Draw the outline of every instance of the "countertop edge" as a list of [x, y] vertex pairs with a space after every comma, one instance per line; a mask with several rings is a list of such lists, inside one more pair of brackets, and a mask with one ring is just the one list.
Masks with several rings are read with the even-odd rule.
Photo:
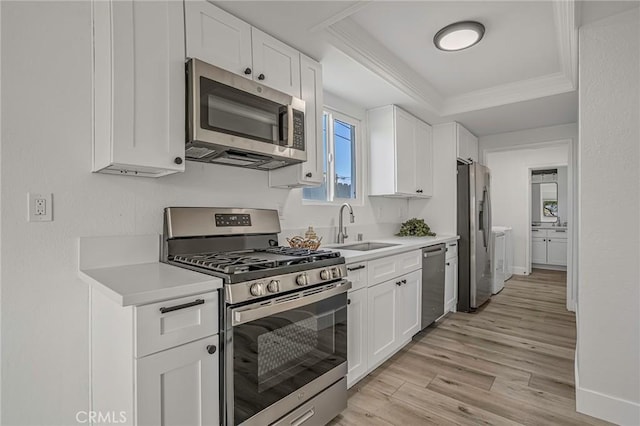
[[[379, 249], [366, 252], [340, 249], [340, 247], [325, 247], [330, 250], [339, 251], [344, 258], [347, 264], [372, 260], [384, 257], [403, 253], [438, 244], [446, 243], [458, 240], [460, 237], [455, 235], [434, 236], [432, 240], [425, 240], [420, 237], [403, 237], [371, 239], [372, 242], [386, 242], [400, 244], [397, 246]], [[409, 240], [404, 240], [405, 238], [409, 238]], [[349, 244], [354, 244], [354, 242], [350, 242]]]

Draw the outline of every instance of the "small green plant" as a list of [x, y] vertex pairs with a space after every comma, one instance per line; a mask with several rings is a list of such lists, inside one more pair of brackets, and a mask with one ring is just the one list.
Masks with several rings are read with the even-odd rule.
[[430, 228], [423, 219], [413, 218], [408, 220], [401, 225], [400, 231], [396, 236], [417, 236], [421, 237], [426, 236], [436, 236], [436, 234], [430, 230]]

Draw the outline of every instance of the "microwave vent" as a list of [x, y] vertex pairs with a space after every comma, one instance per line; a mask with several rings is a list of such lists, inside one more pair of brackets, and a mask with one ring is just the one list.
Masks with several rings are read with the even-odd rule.
[[186, 156], [187, 158], [200, 159], [215, 153], [216, 151], [214, 150], [202, 147], [190, 147], [185, 150]]

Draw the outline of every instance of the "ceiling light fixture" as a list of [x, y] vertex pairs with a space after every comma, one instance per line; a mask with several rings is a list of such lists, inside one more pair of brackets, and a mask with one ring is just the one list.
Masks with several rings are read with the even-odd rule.
[[437, 32], [433, 40], [434, 43], [437, 48], [444, 51], [456, 51], [468, 48], [478, 43], [483, 37], [486, 28], [481, 23], [473, 21], [462, 21], [448, 25]]

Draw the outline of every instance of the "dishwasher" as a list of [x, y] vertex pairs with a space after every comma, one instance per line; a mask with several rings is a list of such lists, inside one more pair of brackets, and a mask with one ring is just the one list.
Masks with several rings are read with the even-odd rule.
[[421, 330], [432, 324], [438, 318], [444, 314], [445, 270], [445, 243], [433, 246], [427, 247], [422, 250], [422, 301], [421, 324]]

